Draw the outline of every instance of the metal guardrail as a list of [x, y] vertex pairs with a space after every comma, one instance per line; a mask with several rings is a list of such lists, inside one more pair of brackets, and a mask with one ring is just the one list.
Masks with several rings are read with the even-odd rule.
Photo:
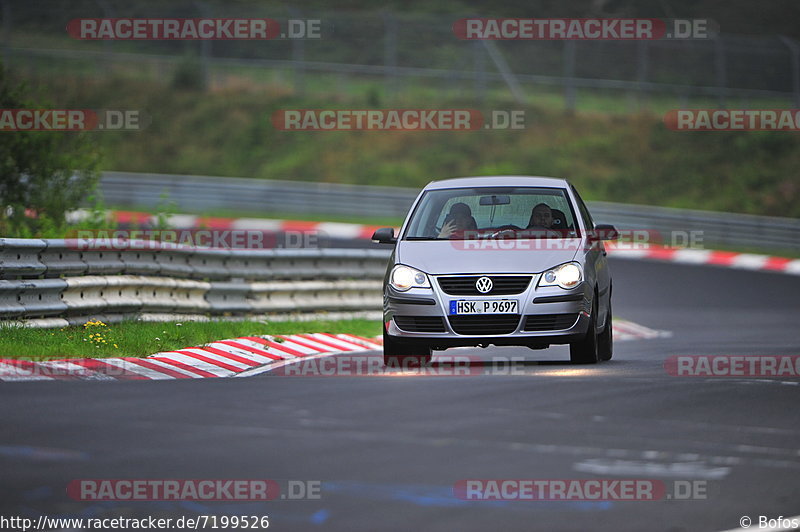
[[[157, 204], [161, 194], [166, 193], [179, 209], [194, 212], [212, 209], [225, 209], [255, 212], [288, 212], [321, 215], [351, 215], [404, 217], [418, 193], [418, 189], [240, 178], [107, 172], [101, 178], [101, 190], [107, 203], [117, 206], [140, 206]], [[602, 202], [587, 202], [596, 222], [616, 224], [620, 229], [658, 231], [664, 234], [702, 231], [702, 245], [719, 245], [742, 246], [772, 250], [800, 250], [800, 220], [795, 219]]]
[[624, 230], [645, 230], [661, 233], [666, 239], [672, 234], [673, 240], [666, 243], [681, 246], [690, 245], [690, 242], [679, 241], [687, 234], [690, 239], [695, 232], [700, 239], [696, 244], [701, 247], [718, 245], [776, 250], [800, 251], [800, 220], [791, 218], [773, 217], [649, 206], [596, 202], [588, 202], [593, 217], [597, 223], [610, 223]]
[[274, 250], [224, 250], [187, 248], [129, 241], [103, 241], [103, 249], [94, 249], [90, 241], [0, 239], [0, 321], [32, 322], [42, 327], [84, 323], [88, 318], [114, 321], [146, 313], [163, 313], [240, 316], [286, 313], [369, 311], [381, 309], [381, 284], [390, 251], [384, 250], [326, 249]]
[[404, 216], [419, 190], [389, 187], [352, 185], [260, 179], [119, 172], [105, 172], [101, 177], [100, 188], [106, 203], [117, 206], [145, 206], [156, 205], [164, 194], [181, 209], [199, 213], [206, 209], [226, 209], [255, 212], [287, 212], [350, 215], [354, 213], [366, 216]]

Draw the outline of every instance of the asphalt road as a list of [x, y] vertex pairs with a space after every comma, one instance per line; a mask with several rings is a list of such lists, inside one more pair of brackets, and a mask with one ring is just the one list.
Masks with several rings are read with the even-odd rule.
[[[570, 367], [565, 348], [536, 351], [512, 348], [465, 351], [488, 360], [495, 355], [524, 356], [528, 361], [520, 375], [361, 377], [282, 377], [265, 374], [249, 378], [168, 381], [3, 383], [0, 387], [0, 515], [36, 517], [40, 514], [87, 517], [220, 514], [268, 515], [272, 530], [649, 530], [724, 530], [738, 527], [740, 517], [800, 515], [800, 379], [673, 377], [664, 370], [664, 360], [671, 355], [700, 354], [799, 355], [800, 278], [786, 275], [613, 259], [615, 314], [654, 329], [673, 331], [673, 337], [617, 343], [614, 359], [595, 367]], [[85, 479], [235, 479], [320, 480], [321, 499], [260, 502], [76, 502], [64, 494], [70, 480]], [[453, 497], [453, 484], [462, 479], [658, 479], [672, 495], [676, 482], [700, 482], [706, 498], [627, 501], [466, 501]]]

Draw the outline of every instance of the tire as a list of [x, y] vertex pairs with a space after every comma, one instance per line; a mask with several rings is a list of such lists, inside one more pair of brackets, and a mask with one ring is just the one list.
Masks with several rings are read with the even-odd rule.
[[589, 323], [586, 334], [583, 339], [570, 344], [570, 359], [572, 364], [595, 364], [599, 362], [598, 351], [598, 336], [596, 332], [597, 302], [597, 295], [593, 303]]
[[429, 364], [431, 360], [432, 355], [430, 347], [424, 346], [407, 344], [398, 339], [387, 334], [384, 327], [383, 338], [384, 363], [386, 367], [402, 369], [421, 367]]
[[612, 316], [611, 297], [609, 294], [608, 312], [605, 326], [598, 338], [598, 356], [601, 361], [607, 361], [612, 359], [613, 353], [613, 339]]

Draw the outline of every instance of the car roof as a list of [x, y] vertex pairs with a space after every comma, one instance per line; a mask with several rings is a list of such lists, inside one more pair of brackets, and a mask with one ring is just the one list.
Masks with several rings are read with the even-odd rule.
[[467, 187], [502, 186], [554, 187], [563, 188], [569, 188], [569, 183], [567, 180], [558, 178], [534, 176], [478, 176], [474, 177], [464, 177], [447, 179], [430, 182], [425, 188], [425, 190], [430, 190]]

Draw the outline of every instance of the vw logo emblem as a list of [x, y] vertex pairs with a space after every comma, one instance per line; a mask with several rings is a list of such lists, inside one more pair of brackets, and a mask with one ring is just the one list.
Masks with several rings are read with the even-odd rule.
[[491, 291], [493, 287], [493, 281], [488, 277], [483, 277], [479, 278], [476, 282], [475, 286], [479, 293], [487, 293]]

